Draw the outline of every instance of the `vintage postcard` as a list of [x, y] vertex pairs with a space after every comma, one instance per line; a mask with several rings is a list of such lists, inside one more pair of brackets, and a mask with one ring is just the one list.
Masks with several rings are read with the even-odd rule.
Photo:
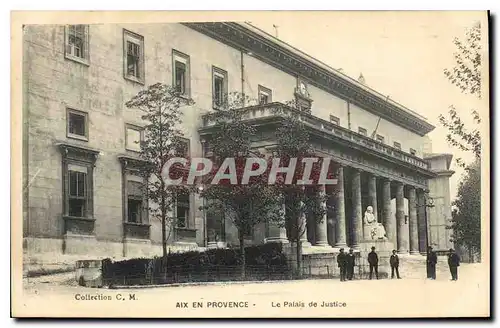
[[121, 12], [15, 12], [11, 14], [12, 51], [12, 317], [257, 318], [373, 318], [490, 317], [489, 54], [489, 12], [471, 11], [427, 11]]

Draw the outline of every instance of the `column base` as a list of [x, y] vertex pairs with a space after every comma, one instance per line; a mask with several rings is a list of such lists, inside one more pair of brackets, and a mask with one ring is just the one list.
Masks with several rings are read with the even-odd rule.
[[282, 243], [284, 244], [289, 243], [288, 239], [284, 238], [274, 237], [264, 238], [264, 243]]
[[226, 248], [228, 243], [219, 241], [220, 242], [208, 242], [207, 247], [208, 249], [219, 248]]
[[329, 247], [331, 246], [329, 245], [328, 241], [320, 241], [316, 243], [315, 242], [314, 246]]
[[303, 247], [311, 247], [312, 245], [309, 241], [305, 240], [307, 241], [301, 241], [302, 248]]
[[398, 250], [397, 253], [400, 254], [409, 254], [408, 250]]
[[410, 255], [419, 255], [422, 254], [418, 251], [415, 251], [411, 250], [410, 253]]

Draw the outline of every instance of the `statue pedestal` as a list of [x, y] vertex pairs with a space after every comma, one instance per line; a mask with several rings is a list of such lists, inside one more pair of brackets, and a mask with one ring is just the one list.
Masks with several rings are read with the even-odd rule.
[[[369, 279], [369, 264], [367, 260], [368, 255], [371, 251], [371, 247], [375, 247], [375, 252], [377, 253], [379, 260], [378, 269], [379, 275], [379, 279], [390, 278], [391, 269], [389, 262], [390, 257], [394, 248], [394, 244], [386, 239], [371, 240], [371, 238], [363, 240], [359, 244], [359, 248], [361, 257], [360, 260], [360, 271], [363, 279]], [[375, 279], [375, 274], [372, 278]]]
[[373, 237], [372, 236], [372, 229], [376, 226], [368, 225], [364, 225], [363, 228], [363, 239], [366, 241], [375, 240], [374, 238], [377, 236]]

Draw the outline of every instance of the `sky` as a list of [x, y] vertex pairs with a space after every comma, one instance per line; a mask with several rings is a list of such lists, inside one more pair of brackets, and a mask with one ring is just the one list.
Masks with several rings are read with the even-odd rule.
[[[456, 48], [453, 42], [454, 37], [464, 38], [466, 29], [481, 20], [483, 29], [487, 27], [486, 14], [482, 12], [454, 12], [323, 12], [286, 14], [252, 17], [250, 23], [276, 37], [276, 27], [278, 38], [303, 51], [334, 68], [356, 79], [362, 72], [367, 85], [425, 117], [436, 127], [429, 135], [432, 140], [432, 152], [437, 153], [452, 153], [454, 158], [461, 157], [467, 162], [472, 161], [472, 156], [449, 146], [445, 139], [447, 131], [438, 121], [439, 114], [446, 114], [450, 105], [454, 105], [468, 127], [475, 128], [470, 113], [472, 109], [477, 109], [483, 119], [483, 124], [487, 124], [488, 114], [488, 99], [478, 99], [474, 96], [461, 93], [460, 89], [450, 83], [443, 73], [444, 68], [453, 68], [455, 63], [453, 54]], [[450, 180], [451, 197], [455, 197], [459, 179], [464, 171], [453, 162], [451, 169], [457, 171]], [[487, 52], [487, 41], [484, 37], [485, 45], [483, 49]], [[487, 70], [483, 77], [487, 77]]]

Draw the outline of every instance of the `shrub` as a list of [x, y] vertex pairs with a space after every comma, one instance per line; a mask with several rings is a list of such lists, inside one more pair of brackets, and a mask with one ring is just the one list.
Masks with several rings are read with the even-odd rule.
[[[163, 272], [162, 257], [148, 258], [138, 258], [114, 262], [108, 259], [103, 261], [103, 279], [109, 284], [146, 284], [190, 281], [225, 280], [234, 280], [239, 278], [240, 249], [210, 249], [205, 251], [192, 251], [181, 253], [170, 253], [167, 257], [166, 272]], [[273, 272], [273, 278], [277, 273], [288, 274], [288, 264], [282, 249], [282, 245], [278, 243], [270, 243], [261, 245], [245, 247], [247, 271], [251, 271], [250, 278], [261, 279], [271, 276], [269, 272]]]

